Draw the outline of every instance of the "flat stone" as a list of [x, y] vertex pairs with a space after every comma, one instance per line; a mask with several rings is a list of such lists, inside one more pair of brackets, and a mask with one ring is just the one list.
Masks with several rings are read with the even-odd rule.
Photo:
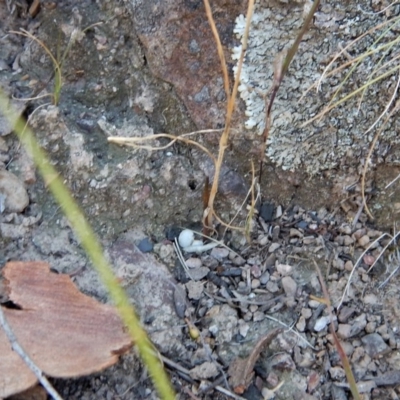
[[261, 284], [260, 280], [258, 279], [253, 279], [251, 283], [251, 288], [254, 289], [259, 288]]
[[228, 257], [229, 253], [229, 250], [225, 248], [222, 248], [216, 247], [214, 248], [213, 248], [210, 254], [212, 257], [218, 260], [221, 260]]
[[185, 261], [187, 266], [189, 269], [200, 268], [202, 265], [202, 260], [199, 258], [191, 257]]
[[266, 223], [271, 222], [273, 218], [274, 208], [274, 204], [265, 202], [265, 203], [262, 204], [260, 210], [260, 216]]
[[138, 247], [140, 251], [144, 253], [151, 252], [153, 251], [153, 244], [148, 237], [146, 237], [139, 242]]
[[340, 310], [338, 318], [339, 322], [345, 323], [343, 322], [345, 322], [353, 315], [356, 310], [354, 307], [349, 307], [345, 306], [340, 309]]
[[338, 327], [337, 336], [342, 339], [346, 339], [351, 337], [351, 330], [352, 326], [349, 324], [339, 324]]
[[270, 275], [268, 271], [265, 272], [265, 273], [261, 275], [260, 279], [260, 283], [263, 285], [267, 284], [268, 280], [269, 282], [270, 276]]
[[381, 356], [390, 352], [390, 349], [382, 338], [378, 333], [372, 333], [364, 336], [361, 340], [365, 347], [365, 350], [367, 353], [371, 358], [375, 358]]
[[373, 378], [375, 382], [378, 386], [386, 386], [397, 385], [400, 381], [400, 370], [392, 370], [394, 371], [389, 371], [385, 373], [379, 375]]
[[288, 297], [293, 297], [293, 299], [296, 295], [297, 289], [297, 284], [290, 276], [286, 276], [282, 278], [282, 285], [285, 292]]
[[[3, 201], [2, 208], [7, 212], [13, 212], [20, 213], [26, 208], [29, 203], [29, 198], [26, 190], [22, 182], [15, 175], [11, 173], [6, 170], [0, 170], [0, 193], [3, 197]], [[1, 208], [0, 212], [4, 212]]]
[[319, 332], [323, 330], [330, 322], [330, 317], [328, 316], [323, 316], [319, 318], [318, 318], [314, 326], [314, 331]]
[[293, 267], [289, 265], [285, 264], [278, 264], [276, 268], [279, 273], [283, 276], [287, 276], [292, 274], [293, 270]]
[[185, 284], [185, 285], [188, 292], [188, 297], [189, 299], [198, 300], [201, 298], [203, 292], [204, 286], [201, 282], [190, 281]]
[[370, 293], [370, 294], [365, 295], [363, 299], [364, 304], [369, 305], [375, 305], [379, 304], [379, 302], [377, 296], [374, 294]]
[[362, 236], [359, 240], [358, 238], [358, 244], [362, 247], [367, 247], [370, 242], [370, 237], [367, 235]]
[[206, 277], [207, 275], [210, 271], [210, 269], [206, 267], [200, 267], [198, 268], [194, 268], [190, 270], [190, 276], [194, 281], [198, 281]]
[[213, 378], [219, 374], [216, 364], [208, 361], [198, 366], [197, 366], [190, 370], [190, 376], [192, 379], [201, 380]]
[[279, 243], [272, 243], [269, 247], [268, 251], [270, 252], [268, 253], [272, 253], [281, 247], [281, 244]]
[[279, 290], [279, 288], [277, 284], [275, 283], [277, 282], [273, 282], [269, 280], [266, 285], [266, 288], [269, 292], [274, 293], [278, 292]]

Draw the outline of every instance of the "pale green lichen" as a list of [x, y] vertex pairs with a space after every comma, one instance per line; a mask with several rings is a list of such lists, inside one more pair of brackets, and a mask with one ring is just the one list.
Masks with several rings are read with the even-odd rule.
[[[325, 83], [322, 92], [311, 91], [305, 98], [301, 96], [319, 77], [323, 69], [335, 53], [340, 49], [339, 45], [353, 39], [377, 23], [377, 18], [367, 18], [353, 3], [346, 8], [341, 2], [335, 0], [334, 4], [323, 4], [315, 17], [313, 26], [304, 38], [281, 86], [272, 111], [273, 120], [267, 148], [267, 156], [275, 163], [285, 169], [305, 168], [311, 175], [336, 166], [344, 162], [357, 164], [367, 152], [374, 133], [365, 134], [368, 128], [382, 112], [388, 95], [388, 87], [392, 86], [395, 77], [390, 77], [379, 86], [375, 86], [365, 99], [359, 111], [357, 100], [350, 101], [331, 112], [321, 120], [302, 129], [302, 124], [322, 110], [329, 101], [333, 89], [345, 75], [337, 76]], [[277, 54], [292, 44], [303, 22], [308, 3], [289, 2], [289, 4], [260, 0], [256, 2], [245, 60], [241, 75], [239, 88], [240, 94], [246, 105], [246, 127], [262, 134], [265, 124], [265, 96], [272, 83], [274, 60]], [[378, 161], [382, 161], [391, 145], [400, 142], [394, 126], [388, 126], [377, 149]], [[347, 92], [355, 89], [368, 75], [371, 70], [371, 66], [366, 66], [363, 71], [349, 81], [346, 88]], [[237, 38], [241, 39], [244, 31], [245, 17], [241, 15], [236, 19], [234, 32]], [[371, 43], [367, 41], [352, 51], [358, 54], [365, 50]], [[232, 49], [232, 59], [238, 60], [241, 48], [239, 46]]]

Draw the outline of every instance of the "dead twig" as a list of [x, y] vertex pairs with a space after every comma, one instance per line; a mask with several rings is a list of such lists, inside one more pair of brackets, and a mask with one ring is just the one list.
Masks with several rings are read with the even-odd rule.
[[254, 367], [256, 362], [264, 348], [271, 343], [271, 342], [279, 333], [283, 332], [283, 328], [277, 328], [272, 330], [266, 335], [259, 340], [255, 345], [250, 355], [246, 359], [237, 358], [232, 362], [229, 368], [228, 373], [230, 376], [229, 383], [234, 387], [234, 392], [238, 394], [242, 394], [246, 390], [250, 384], [254, 375]]

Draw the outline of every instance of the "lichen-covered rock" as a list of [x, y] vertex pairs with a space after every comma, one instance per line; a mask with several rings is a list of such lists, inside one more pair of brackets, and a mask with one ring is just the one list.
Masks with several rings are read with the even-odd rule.
[[[368, 151], [373, 137], [376, 131], [366, 132], [384, 110], [390, 98], [388, 91], [393, 92], [394, 84], [390, 77], [374, 86], [363, 96], [361, 108], [359, 98], [352, 99], [310, 125], [303, 127], [304, 123], [317, 114], [329, 103], [334, 92], [345, 78], [348, 71], [345, 69], [324, 80], [320, 92], [311, 91], [303, 97], [305, 93], [319, 78], [323, 70], [341, 48], [342, 43], [348, 43], [387, 18], [377, 16], [372, 9], [368, 11], [375, 16], [369, 19], [358, 9], [355, 3], [345, 5], [341, 2], [336, 1], [330, 4], [322, 4], [315, 16], [313, 24], [304, 37], [284, 79], [272, 108], [272, 126], [268, 140], [267, 155], [278, 165], [287, 170], [293, 170], [303, 166], [310, 173], [315, 174], [322, 170], [338, 166], [344, 162], [357, 166]], [[265, 106], [267, 93], [273, 82], [274, 62], [278, 54], [289, 49], [302, 26], [309, 7], [309, 2], [294, 2], [290, 1], [286, 4], [261, 0], [256, 4], [252, 20], [248, 46], [239, 86], [240, 94], [246, 104], [247, 128], [254, 130], [261, 135], [265, 126]], [[387, 126], [377, 147], [378, 161], [383, 161], [391, 145], [400, 142], [394, 120]], [[364, 85], [373, 69], [364, 65], [345, 84], [339, 98]], [[350, 48], [352, 58], [367, 50], [371, 43], [366, 40], [358, 42]], [[236, 20], [235, 33], [238, 39], [242, 39], [245, 27], [245, 17], [241, 14]], [[240, 52], [240, 46], [233, 49], [233, 59], [238, 60]], [[343, 55], [334, 66], [338, 67], [349, 60]], [[380, 62], [371, 60], [371, 65]]]

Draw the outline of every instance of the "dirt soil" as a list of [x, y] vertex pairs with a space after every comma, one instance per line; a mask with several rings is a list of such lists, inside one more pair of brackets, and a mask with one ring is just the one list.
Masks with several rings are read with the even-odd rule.
[[[204, 128], [222, 128], [225, 99], [221, 80], [211, 75], [201, 76], [202, 64], [218, 75], [218, 60], [215, 54], [206, 61], [198, 57], [197, 44], [205, 38], [207, 22], [201, 1], [185, 1], [175, 7], [184, 9], [185, 18], [172, 17], [164, 9], [171, 3], [102, 1], [42, 1], [40, 10], [33, 18], [25, 1], [0, 1], [0, 84], [29, 122], [40, 142], [92, 224], [117, 275], [139, 314], [142, 322], [161, 355], [179, 399], [351, 399], [345, 374], [330, 332], [328, 308], [316, 299], [323, 296], [314, 261], [319, 265], [335, 308], [334, 327], [349, 359], [363, 399], [397, 399], [400, 395], [400, 338], [399, 279], [396, 273], [400, 260], [396, 241], [391, 242], [391, 231], [400, 211], [400, 187], [384, 187], [400, 173], [398, 165], [381, 163], [368, 174], [367, 190], [376, 221], [372, 224], [363, 210], [358, 165], [342, 165], [310, 177], [300, 170], [286, 172], [267, 160], [256, 217], [252, 220], [251, 244], [241, 232], [218, 227], [218, 238], [227, 245], [193, 253], [183, 251], [186, 266], [179, 260], [172, 244], [186, 227], [200, 232], [203, 211], [202, 194], [206, 179], [213, 177], [213, 162], [198, 149], [179, 144], [157, 151], [117, 146], [107, 142], [109, 136], [148, 137], [161, 132], [181, 134]], [[0, 234], [0, 265], [12, 260], [46, 260], [55, 272], [71, 274], [80, 290], [102, 302], [111, 301], [55, 201], [51, 197], [32, 162], [4, 120], [0, 119]], [[158, 399], [148, 375], [134, 349], [116, 365], [97, 375], [68, 380], [51, 380], [64, 399]], [[234, 119], [234, 140], [227, 151], [216, 209], [223, 220], [230, 221], [240, 209], [237, 224], [245, 225], [246, 209], [241, 207], [252, 179], [248, 160], [257, 154], [259, 141], [244, 129], [244, 104], [238, 100], [238, 111]], [[190, 57], [192, 84], [182, 85], [169, 63], [154, 60], [170, 50], [157, 24], [162, 25], [167, 17], [176, 22], [165, 25], [189, 52], [183, 57], [170, 56], [177, 63]], [[225, 47], [234, 46], [233, 19], [244, 10], [244, 1], [235, 1], [229, 6], [222, 0], [216, 6]], [[62, 88], [58, 105], [51, 100], [54, 92], [53, 63], [41, 46], [31, 39], [11, 32], [24, 28], [42, 41], [62, 64]], [[274, 328], [281, 328], [256, 355], [254, 375], [234, 371], [236, 358], [246, 358]], [[198, 141], [215, 152], [219, 132], [198, 136]], [[198, 29], [183, 31], [189, 19]], [[213, 83], [214, 90], [202, 89], [206, 80]], [[165, 146], [169, 140], [161, 138], [152, 145]], [[194, 326], [198, 331], [198, 339], [189, 335]], [[0, 301], [8, 300], [0, 285]]]

